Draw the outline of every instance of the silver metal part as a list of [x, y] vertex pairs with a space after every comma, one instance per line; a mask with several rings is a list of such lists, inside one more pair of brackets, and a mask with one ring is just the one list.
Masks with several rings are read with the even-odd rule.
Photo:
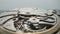
[[[0, 14], [0, 27], [4, 30], [14, 34], [14, 33], [18, 34], [20, 31], [20, 34], [25, 34], [23, 33], [27, 34], [31, 33], [29, 34], [45, 34], [43, 33], [48, 34], [47, 32], [50, 32], [50, 34], [51, 34], [56, 31], [59, 27], [57, 27], [59, 24], [58, 19], [59, 21], [57, 13], [54, 12], [56, 11], [51, 10], [47, 10], [36, 8], [22, 8], [18, 10], [17, 10], [13, 12], [14, 11], [9, 12], [5, 12]], [[54, 29], [56, 30], [53, 30]], [[51, 32], [51, 31], [52, 31], [53, 32]]]

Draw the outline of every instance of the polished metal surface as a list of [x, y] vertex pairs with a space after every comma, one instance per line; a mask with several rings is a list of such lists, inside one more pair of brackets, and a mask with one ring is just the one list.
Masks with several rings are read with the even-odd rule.
[[0, 13], [0, 27], [3, 32], [7, 32], [13, 34], [49, 34], [47, 33], [51, 34], [58, 30], [59, 26], [60, 27], [59, 23], [60, 25], [60, 20], [59, 22], [60, 18], [59, 20], [60, 16], [59, 18], [58, 14], [56, 10], [47, 10], [36, 8], [21, 8], [17, 10], [8, 10], [6, 11], [5, 9], [5, 12]]

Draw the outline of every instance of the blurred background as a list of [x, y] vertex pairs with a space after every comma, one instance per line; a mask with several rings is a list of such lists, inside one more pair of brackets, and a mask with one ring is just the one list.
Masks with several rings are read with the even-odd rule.
[[0, 9], [12, 9], [17, 8], [30, 7], [34, 7], [46, 9], [60, 9], [60, 0], [0, 0]]

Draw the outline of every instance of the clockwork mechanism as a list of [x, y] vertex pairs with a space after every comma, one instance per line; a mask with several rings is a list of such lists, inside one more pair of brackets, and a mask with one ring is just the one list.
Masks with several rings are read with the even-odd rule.
[[[7, 11], [3, 13], [0, 14], [0, 25], [2, 29], [8, 31], [12, 33], [17, 33], [15, 32], [19, 33], [17, 32], [26, 33], [41, 33], [48, 32], [54, 29], [54, 27], [55, 29], [58, 24], [58, 23], [57, 19], [58, 20], [57, 16], [56, 11], [52, 10], [47, 10], [36, 8], [20, 8], [22, 9], [11, 11]], [[54, 32], [53, 30], [51, 33]], [[57, 26], [57, 28], [58, 28], [58, 27]]]

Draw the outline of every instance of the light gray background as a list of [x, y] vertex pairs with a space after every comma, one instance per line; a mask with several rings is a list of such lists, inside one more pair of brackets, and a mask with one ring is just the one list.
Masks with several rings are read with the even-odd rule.
[[46, 9], [60, 9], [60, 0], [0, 0], [0, 9], [12, 9], [17, 8], [30, 7], [36, 7]]

